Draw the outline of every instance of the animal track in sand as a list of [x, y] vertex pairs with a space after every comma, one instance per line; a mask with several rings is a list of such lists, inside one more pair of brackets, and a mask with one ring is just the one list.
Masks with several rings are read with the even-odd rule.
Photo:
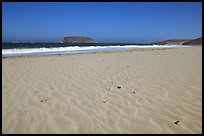
[[41, 102], [45, 102], [52, 99], [53, 98], [49, 98], [47, 99], [39, 101]]
[[103, 103], [109, 102], [107, 100], [103, 100]]

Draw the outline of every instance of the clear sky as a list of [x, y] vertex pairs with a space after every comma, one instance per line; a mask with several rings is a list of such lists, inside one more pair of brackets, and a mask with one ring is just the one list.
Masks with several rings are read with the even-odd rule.
[[202, 36], [202, 2], [75, 2], [9, 2], [2, 2], [2, 38], [3, 42], [7, 41], [20, 42], [24, 41], [39, 42], [55, 42], [62, 39], [66, 36], [85, 36], [93, 38], [96, 42], [111, 42], [134, 43], [147, 43], [169, 39], [192, 39]]

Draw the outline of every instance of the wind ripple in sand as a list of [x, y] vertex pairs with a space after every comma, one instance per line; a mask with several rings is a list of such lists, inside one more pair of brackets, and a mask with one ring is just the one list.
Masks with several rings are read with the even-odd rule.
[[[2, 79], [3, 87], [2, 96], [3, 101], [2, 114], [3, 123], [2, 132], [5, 133], [201, 133], [202, 127], [202, 110], [201, 83], [202, 79], [201, 74], [200, 56], [196, 55], [196, 51], [200, 53], [200, 49], [181, 49], [161, 50], [157, 50], [136, 52], [110, 53], [105, 54], [101, 53], [97, 54], [77, 55], [70, 55], [50, 57], [24, 58], [2, 60], [3, 64], [2, 71], [3, 75]], [[180, 123], [175, 124], [176, 120]], [[189, 62], [189, 56], [192, 62]]]

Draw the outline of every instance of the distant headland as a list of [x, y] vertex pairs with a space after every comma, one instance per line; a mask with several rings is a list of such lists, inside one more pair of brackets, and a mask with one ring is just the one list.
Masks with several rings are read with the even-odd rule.
[[192, 40], [187, 41], [182, 44], [185, 45], [202, 45], [202, 37]]
[[187, 40], [183, 39], [177, 39], [167, 40], [151, 43], [153, 44], [162, 45], [169, 44], [184, 45], [202, 45], [202, 37], [195, 39], [185, 39]]
[[93, 39], [88, 37], [82, 36], [71, 36], [67, 37], [63, 37], [65, 38], [63, 40], [59, 40], [58, 43], [96, 43]]

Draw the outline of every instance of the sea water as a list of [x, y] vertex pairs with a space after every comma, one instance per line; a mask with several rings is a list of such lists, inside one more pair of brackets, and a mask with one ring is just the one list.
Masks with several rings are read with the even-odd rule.
[[131, 49], [136, 48], [174, 48], [189, 47], [191, 46], [173, 45], [161, 45], [135, 44], [107, 43], [89, 43], [91, 44], [83, 43], [84, 44], [80, 43], [3, 43], [2, 46], [2, 57], [10, 57], [29, 56], [43, 56], [52, 55], [71, 54], [76, 54], [91, 53], [102, 52], [119, 51]]

